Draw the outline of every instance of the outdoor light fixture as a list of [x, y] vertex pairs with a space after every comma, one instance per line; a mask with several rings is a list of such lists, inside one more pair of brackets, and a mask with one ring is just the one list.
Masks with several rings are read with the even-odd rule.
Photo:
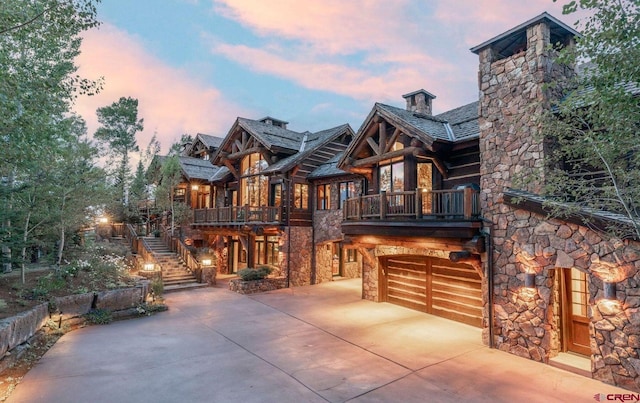
[[201, 262], [203, 266], [211, 266], [212, 264], [212, 259], [208, 258], [205, 258], [204, 260], [203, 258]]
[[535, 288], [535, 278], [536, 274], [534, 273], [529, 272], [525, 273], [525, 287], [528, 288]]
[[144, 266], [144, 270], [147, 271], [154, 271], [155, 267], [155, 264], [153, 263], [145, 263]]
[[100, 217], [99, 220], [99, 222], [104, 224], [108, 223], [108, 218], [103, 216], [104, 217]]
[[195, 184], [191, 186], [191, 189], [195, 191], [197, 191], [199, 189], [199, 185]]
[[614, 282], [609, 282], [605, 281], [603, 282], [604, 294], [604, 299], [609, 300], [616, 300], [616, 283]]

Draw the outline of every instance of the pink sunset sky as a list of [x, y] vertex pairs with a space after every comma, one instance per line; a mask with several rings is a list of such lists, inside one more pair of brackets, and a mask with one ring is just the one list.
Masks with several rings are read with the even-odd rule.
[[298, 131], [318, 131], [348, 122], [356, 131], [376, 101], [403, 107], [401, 95], [422, 88], [436, 95], [433, 113], [439, 113], [477, 100], [477, 57], [469, 49], [545, 11], [573, 27], [577, 16], [562, 16], [562, 2], [547, 0], [434, 0], [150, 0], [104, 0], [97, 11], [102, 26], [84, 34], [81, 56], [77, 60], [81, 75], [88, 78], [105, 77], [104, 89], [99, 95], [79, 98], [75, 110], [87, 120], [90, 134], [97, 129], [96, 108], [110, 104], [125, 95], [139, 99], [139, 117], [144, 118], [145, 131], [138, 134], [138, 143], [143, 149], [155, 132], [165, 150], [183, 134], [204, 133], [224, 137], [237, 116], [258, 119], [268, 115], [290, 122], [289, 128]]

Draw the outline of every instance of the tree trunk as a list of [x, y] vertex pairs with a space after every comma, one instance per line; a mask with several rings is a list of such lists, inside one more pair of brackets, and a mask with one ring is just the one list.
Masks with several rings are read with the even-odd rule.
[[64, 213], [61, 215], [60, 226], [60, 244], [58, 250], [57, 262], [57, 266], [61, 266], [60, 265], [62, 261], [63, 253], [65, 242], [65, 230], [64, 215], [66, 200], [66, 195], [63, 195], [61, 212]]
[[26, 279], [26, 253], [28, 236], [31, 211], [29, 211], [26, 216], [25, 221], [24, 230], [22, 239], [23, 243], [21, 253], [21, 283], [25, 285]]

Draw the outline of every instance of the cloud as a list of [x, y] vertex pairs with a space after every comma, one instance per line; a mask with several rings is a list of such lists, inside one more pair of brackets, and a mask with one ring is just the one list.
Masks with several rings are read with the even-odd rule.
[[99, 95], [91, 96], [83, 96], [76, 101], [75, 109], [87, 122], [90, 135], [99, 127], [95, 112], [97, 108], [109, 105], [122, 97], [130, 96], [139, 100], [139, 117], [144, 119], [144, 131], [137, 136], [139, 146], [144, 149], [155, 132], [162, 145], [163, 152], [184, 133], [195, 135], [199, 132], [215, 135], [224, 136], [234, 117], [244, 113], [241, 108], [226, 101], [220, 91], [195, 78], [189, 72], [168, 65], [147, 51], [140, 39], [108, 24], [103, 24], [100, 28], [85, 32], [80, 55], [77, 60], [80, 76], [94, 79], [103, 76], [105, 81], [104, 88]]
[[435, 111], [443, 111], [474, 100], [477, 95], [477, 59], [468, 49], [546, 11], [572, 25], [575, 17], [562, 16], [562, 5], [548, 0], [515, 1], [511, 0], [474, 0], [417, 2], [410, 0], [309, 0], [305, 1], [293, 0], [210, 0], [217, 13], [238, 23], [255, 34], [259, 43], [225, 43], [217, 39], [211, 41], [212, 51], [252, 71], [278, 77], [309, 89], [329, 92], [361, 100], [381, 101], [398, 100], [401, 94], [421, 88], [425, 88], [439, 97], [434, 106]]
[[[378, 101], [401, 100], [399, 95], [422, 88], [436, 94], [446, 94], [460, 80], [461, 70], [454, 60], [430, 55], [429, 43], [446, 41], [429, 35], [432, 30], [427, 22], [420, 20], [414, 10], [415, 2], [408, 0], [390, 2], [385, 0], [332, 0], [314, 1], [282, 0], [266, 2], [258, 0], [214, 0], [214, 9], [220, 14], [237, 22], [257, 35], [262, 42], [258, 45], [224, 43], [218, 38], [210, 38], [212, 53], [222, 56], [254, 72], [275, 76], [308, 89], [329, 92], [359, 100]], [[476, 93], [473, 72], [465, 82], [470, 86], [467, 94]], [[426, 16], [426, 8], [419, 11]], [[448, 101], [448, 105], [455, 105], [455, 101]]]
[[262, 36], [271, 36], [298, 41], [311, 45], [314, 51], [326, 54], [345, 54], [360, 50], [376, 49], [386, 49], [399, 43], [401, 38], [419, 27], [404, 13], [412, 0], [397, 0], [391, 2], [387, 0], [326, 0], [316, 1], [282, 0], [265, 1], [261, 0], [213, 0], [215, 12], [239, 23]]

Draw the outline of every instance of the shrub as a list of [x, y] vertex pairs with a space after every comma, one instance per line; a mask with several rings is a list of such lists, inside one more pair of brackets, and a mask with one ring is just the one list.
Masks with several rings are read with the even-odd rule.
[[84, 315], [89, 323], [94, 324], [107, 324], [111, 323], [113, 319], [111, 311], [103, 309], [94, 309]]
[[238, 271], [238, 276], [244, 281], [260, 280], [265, 278], [274, 270], [267, 266], [262, 266], [257, 268], [248, 268], [242, 269]]
[[157, 297], [161, 297], [164, 291], [164, 287], [163, 282], [161, 278], [155, 277], [151, 282], [150, 287], [154, 298]]

